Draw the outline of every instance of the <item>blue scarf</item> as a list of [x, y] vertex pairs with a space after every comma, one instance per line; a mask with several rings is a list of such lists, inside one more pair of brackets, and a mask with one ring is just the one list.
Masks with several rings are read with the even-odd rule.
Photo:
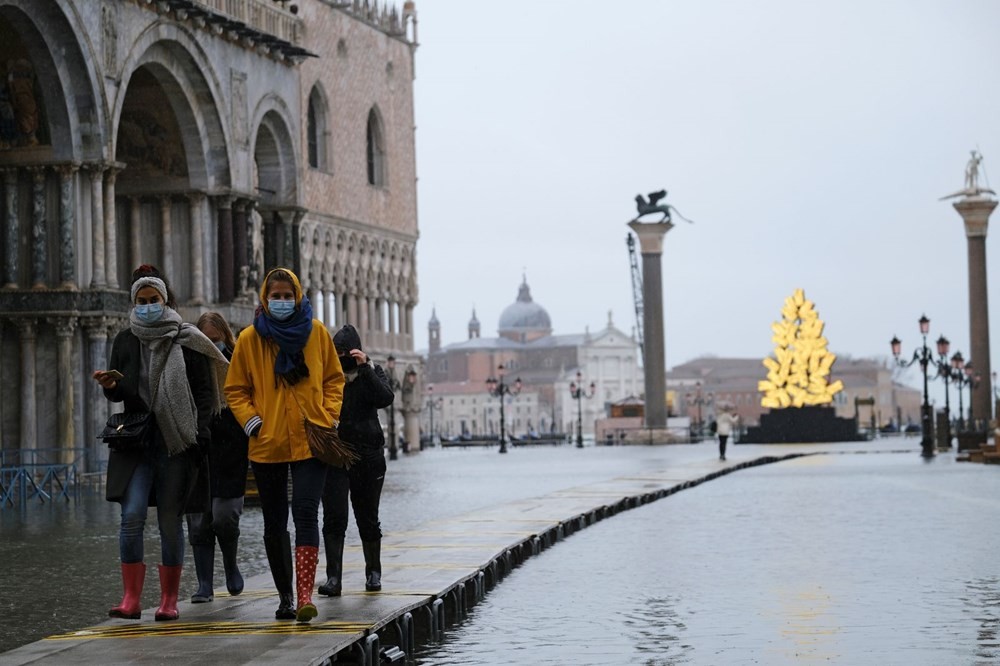
[[309, 300], [304, 294], [298, 306], [290, 318], [284, 321], [275, 320], [260, 306], [256, 308], [253, 325], [261, 339], [273, 341], [279, 348], [274, 367], [276, 376], [284, 381], [290, 386], [309, 375], [309, 370], [306, 365], [303, 350], [311, 334], [313, 322], [313, 311]]

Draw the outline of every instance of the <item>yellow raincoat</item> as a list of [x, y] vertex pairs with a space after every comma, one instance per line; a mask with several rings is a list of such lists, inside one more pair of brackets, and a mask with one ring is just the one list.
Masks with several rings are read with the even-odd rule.
[[[310, 374], [292, 386], [288, 386], [275, 375], [274, 366], [278, 350], [277, 344], [262, 339], [252, 325], [245, 328], [239, 336], [226, 379], [225, 392], [227, 402], [237, 420], [245, 429], [249, 423], [261, 420], [260, 432], [249, 439], [249, 459], [254, 462], [273, 463], [299, 461], [312, 457], [302, 419], [328, 428], [339, 423], [345, 378], [331, 336], [321, 321], [314, 319], [311, 334], [302, 351]], [[301, 303], [302, 291], [296, 276], [285, 268], [294, 280], [296, 306]], [[266, 311], [267, 307], [266, 278], [261, 288], [261, 301]]]

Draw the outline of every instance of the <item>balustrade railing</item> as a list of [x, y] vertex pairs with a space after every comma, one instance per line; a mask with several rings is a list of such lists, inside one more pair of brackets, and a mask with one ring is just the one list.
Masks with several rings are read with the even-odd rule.
[[254, 29], [277, 37], [294, 44], [298, 43], [302, 37], [303, 21], [298, 17], [271, 0], [194, 0], [194, 4], [201, 5], [216, 13], [225, 15], [234, 20], [241, 22]]

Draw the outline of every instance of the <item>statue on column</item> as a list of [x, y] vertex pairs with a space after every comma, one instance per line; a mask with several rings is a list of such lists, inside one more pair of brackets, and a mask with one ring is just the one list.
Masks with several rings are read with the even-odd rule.
[[659, 204], [659, 201], [666, 197], [667, 191], [664, 189], [648, 194], [648, 201], [640, 194], [635, 197], [636, 205], [638, 214], [632, 221], [637, 221], [646, 215], [650, 214], [661, 213], [662, 217], [656, 223], [671, 223], [671, 212], [676, 213], [679, 218], [690, 223], [693, 221], [684, 218], [674, 206], [667, 204]]
[[944, 196], [939, 200], [944, 200], [961, 196], [973, 197], [983, 194], [996, 194], [993, 190], [979, 185], [979, 175], [980, 167], [983, 157], [977, 150], [972, 150], [968, 161], [965, 168], [965, 175], [964, 188], [954, 193]]

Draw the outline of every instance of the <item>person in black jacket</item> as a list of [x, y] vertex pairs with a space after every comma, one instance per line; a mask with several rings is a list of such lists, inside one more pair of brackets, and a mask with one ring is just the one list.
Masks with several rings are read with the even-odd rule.
[[[248, 437], [229, 409], [225, 407], [220, 414], [214, 417], [211, 426], [211, 442], [208, 452], [208, 462], [211, 493], [211, 510], [204, 513], [187, 514], [188, 530], [199, 587], [190, 599], [192, 603], [211, 602], [214, 598], [213, 580], [216, 538], [222, 551], [227, 591], [232, 595], [238, 595], [243, 591], [244, 582], [237, 563], [237, 550], [240, 533], [239, 524], [243, 509], [248, 467]], [[197, 326], [229, 361], [236, 343], [234, 336], [224, 317], [216, 312], [206, 312], [198, 319]]]
[[343, 440], [353, 446], [360, 459], [348, 469], [332, 466], [328, 467], [323, 496], [323, 533], [327, 565], [327, 581], [319, 587], [319, 594], [340, 597], [342, 589], [342, 560], [348, 517], [348, 495], [351, 501], [363, 548], [367, 591], [381, 591], [380, 543], [382, 535], [379, 518], [379, 505], [386, 469], [384, 453], [384, 436], [377, 412], [393, 404], [394, 393], [381, 366], [372, 363], [362, 349], [360, 337], [354, 326], [346, 324], [334, 335], [334, 342], [346, 379], [338, 432]]
[[112, 348], [109, 370], [97, 370], [92, 374], [111, 402], [123, 402], [126, 413], [152, 413], [154, 424], [143, 448], [109, 451], [105, 499], [121, 503], [120, 556], [124, 593], [121, 603], [109, 611], [110, 617], [140, 619], [141, 595], [145, 575], [143, 535], [148, 506], [156, 505], [162, 560], [159, 571], [161, 597], [155, 620], [173, 620], [178, 617], [177, 598], [184, 554], [183, 513], [205, 511], [209, 497], [208, 478], [202, 474], [213, 414], [221, 410], [226, 361], [222, 354], [196, 327], [182, 322], [165, 281], [156, 268], [145, 264], [132, 273], [130, 325], [116, 336]]

